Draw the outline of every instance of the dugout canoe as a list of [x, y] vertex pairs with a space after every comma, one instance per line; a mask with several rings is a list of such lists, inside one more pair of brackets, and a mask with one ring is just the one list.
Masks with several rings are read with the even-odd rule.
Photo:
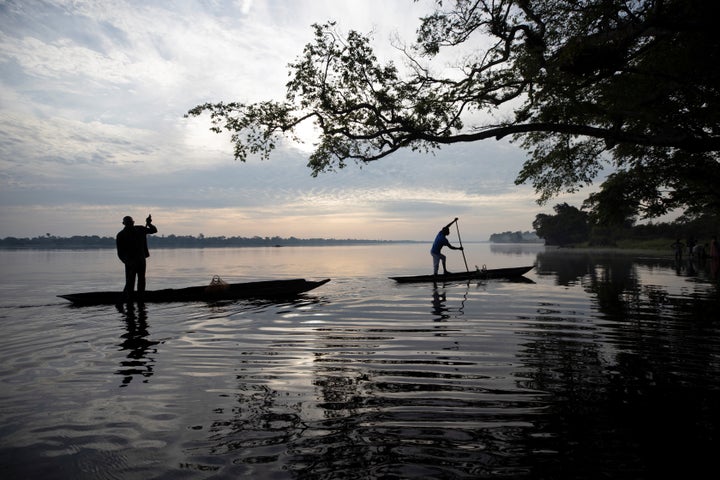
[[528, 266], [492, 269], [477, 269], [473, 271], [433, 275], [402, 276], [388, 277], [399, 283], [434, 282], [446, 282], [482, 279], [516, 279], [521, 277], [534, 268], [534, 265]]
[[[310, 281], [303, 279], [288, 279], [239, 283], [228, 283], [186, 287], [176, 289], [172, 288], [150, 291], [146, 291], [141, 299], [134, 298], [130, 301], [141, 301], [145, 303], [168, 302], [188, 302], [203, 301], [210, 302], [222, 300], [255, 299], [288, 299], [321, 286], [330, 281], [330, 279], [315, 281]], [[61, 295], [57, 295], [71, 302], [75, 305], [89, 305], [118, 304], [126, 302], [121, 292], [115, 291], [99, 291]]]

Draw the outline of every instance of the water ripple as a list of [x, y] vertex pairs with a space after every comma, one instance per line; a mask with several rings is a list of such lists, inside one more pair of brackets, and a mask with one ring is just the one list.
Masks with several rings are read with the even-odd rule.
[[[660, 473], [681, 471], [686, 477], [707, 464], [717, 446], [716, 405], [720, 404], [720, 333], [717, 292], [710, 283], [684, 281], [667, 268], [628, 267], [611, 258], [612, 269], [581, 261], [576, 271], [553, 257], [544, 257], [531, 284], [492, 281], [448, 284], [400, 286], [375, 277], [349, 276], [330, 281], [320, 292], [287, 302], [235, 302], [150, 305], [119, 310], [114, 307], [74, 308], [22, 296], [0, 307], [3, 341], [0, 351], [0, 384], [3, 388], [0, 461], [10, 478], [364, 478], [650, 478]], [[614, 279], [608, 277], [610, 271], [632, 272]]]

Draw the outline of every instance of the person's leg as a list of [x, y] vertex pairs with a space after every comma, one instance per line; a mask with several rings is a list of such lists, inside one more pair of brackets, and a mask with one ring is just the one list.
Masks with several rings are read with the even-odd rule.
[[135, 262], [129, 261], [125, 263], [125, 286], [123, 292], [123, 296], [125, 301], [131, 300], [135, 286], [136, 267]]
[[442, 261], [443, 272], [444, 274], [451, 273], [447, 271], [446, 264], [446, 257], [444, 254], [440, 254], [441, 261]]
[[137, 272], [138, 282], [137, 287], [138, 295], [141, 296], [145, 292], [146, 282], [146, 260], [144, 259], [139, 261], [137, 267]]
[[440, 260], [440, 256], [436, 254], [431, 254], [433, 258], [433, 274], [437, 276]]

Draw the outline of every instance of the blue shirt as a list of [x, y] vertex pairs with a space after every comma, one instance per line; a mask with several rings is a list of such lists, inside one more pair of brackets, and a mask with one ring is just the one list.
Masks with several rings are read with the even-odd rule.
[[446, 236], [441, 230], [437, 235], [433, 243], [431, 250], [430, 249], [431, 254], [440, 254], [441, 250], [444, 246], [451, 246]]

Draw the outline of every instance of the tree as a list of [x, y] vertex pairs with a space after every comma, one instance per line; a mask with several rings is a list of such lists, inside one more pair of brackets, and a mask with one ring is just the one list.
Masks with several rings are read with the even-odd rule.
[[[602, 185], [599, 192], [591, 194], [582, 206], [590, 212], [591, 223], [604, 227], [630, 227], [634, 224], [640, 208], [641, 199], [648, 189], [652, 190], [656, 188], [655, 184], [648, 182], [646, 178], [639, 178], [625, 172], [620, 171], [610, 175]], [[648, 205], [647, 209], [653, 207]]]
[[[231, 131], [235, 158], [243, 161], [253, 153], [267, 159], [281, 137], [295, 138], [295, 127], [310, 120], [320, 129], [320, 139], [308, 162], [313, 174], [344, 167], [349, 162], [373, 162], [406, 147], [416, 151], [432, 151], [445, 144], [511, 137], [530, 153], [515, 182], [533, 184], [541, 204], [565, 191], [572, 192], [591, 183], [607, 165], [629, 175], [648, 174], [653, 183], [632, 199], [655, 208], [637, 210], [644, 215], [656, 216], [678, 207], [720, 205], [720, 81], [720, 36], [715, 34], [720, 2], [701, 0], [455, 0], [449, 9], [439, 0], [435, 12], [421, 19], [415, 44], [402, 50], [408, 60], [403, 71], [392, 62], [380, 63], [371, 46], [371, 39], [351, 30], [345, 37], [336, 32], [334, 23], [314, 25], [315, 39], [291, 65], [285, 100], [246, 104], [237, 102], [197, 105], [187, 115], [210, 114], [213, 131]], [[434, 74], [429, 64], [441, 51], [461, 49], [466, 53], [457, 71], [461, 75], [441, 76]], [[466, 124], [470, 116], [482, 112], [504, 117], [505, 121]]]
[[545, 239], [547, 245], [560, 245], [575, 244], [587, 241], [589, 237], [590, 226], [588, 220], [588, 214], [573, 206], [564, 203], [554, 206], [555, 215], [538, 214], [532, 224], [536, 231], [538, 236]]

